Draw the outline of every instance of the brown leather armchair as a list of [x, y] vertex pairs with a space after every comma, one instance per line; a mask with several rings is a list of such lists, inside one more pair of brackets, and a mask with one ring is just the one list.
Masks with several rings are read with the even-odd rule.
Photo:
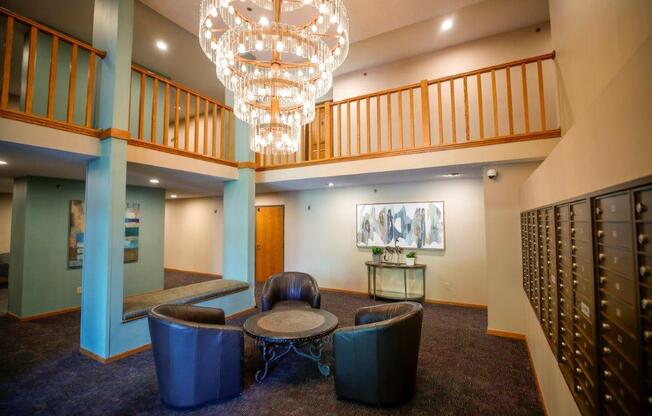
[[421, 304], [410, 302], [401, 302], [361, 308], [357, 310], [355, 318], [355, 326], [342, 328], [335, 331], [334, 336], [335, 370], [335, 384], [337, 397], [380, 406], [396, 404], [410, 399], [414, 393], [420, 340], [423, 311]]
[[162, 402], [173, 407], [193, 407], [238, 396], [242, 392], [244, 362], [244, 338], [242, 328], [226, 326], [224, 313], [222, 309], [183, 305], [158, 305], [151, 310], [148, 317], [152, 347]]
[[312, 308], [319, 309], [321, 300], [319, 288], [315, 279], [308, 274], [299, 272], [284, 272], [272, 276], [267, 280], [264, 286], [261, 297], [261, 311], [265, 311], [277, 308]]

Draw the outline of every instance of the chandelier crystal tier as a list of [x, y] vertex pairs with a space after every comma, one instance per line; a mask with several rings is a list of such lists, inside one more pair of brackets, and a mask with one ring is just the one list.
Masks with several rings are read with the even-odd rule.
[[349, 20], [343, 0], [201, 0], [200, 12], [199, 39], [203, 51], [215, 65], [218, 79], [234, 94], [234, 115], [250, 125], [250, 149], [261, 154], [289, 154], [298, 151], [302, 126], [314, 120], [316, 100], [331, 89], [333, 81], [333, 71], [340, 66], [348, 54], [349, 40]]

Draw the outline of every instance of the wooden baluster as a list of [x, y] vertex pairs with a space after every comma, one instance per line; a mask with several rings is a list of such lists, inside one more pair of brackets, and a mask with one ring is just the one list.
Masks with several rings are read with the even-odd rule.
[[198, 95], [195, 98], [195, 112], [194, 135], [194, 152], [195, 154], [199, 153], [199, 145], [200, 113], [200, 99]]
[[494, 129], [494, 137], [499, 137], [499, 127], [497, 97], [497, 92], [496, 79], [495, 70], [491, 70], [492, 94], [493, 113]]
[[58, 56], [59, 39], [56, 35], [52, 37], [51, 56], [49, 79], [48, 98], [47, 111], [47, 119], [54, 119], [54, 113], [56, 100], [55, 99]]
[[371, 121], [370, 100], [371, 101], [370, 97], [365, 98], [366, 106], [366, 151], [367, 153], [371, 153]]
[[315, 123], [316, 131], [316, 150], [317, 155], [316, 160], [322, 159], [321, 158], [321, 141], [322, 137], [321, 130], [321, 109], [317, 107], [316, 112], [317, 117]]
[[441, 82], [438, 82], [437, 85], [438, 112], [439, 134], [439, 144], [442, 145], [444, 141], [443, 111], [442, 104], [442, 99]]
[[212, 146], [211, 157], [216, 158], [217, 158], [217, 130], [218, 132], [217, 117], [218, 107], [217, 103], [213, 103], [213, 109], [212, 116], [213, 118], [212, 123], [213, 121], [212, 130]]
[[506, 71], [507, 95], [508, 112], [509, 130], [509, 134], [512, 135], [514, 134], [513, 123], [513, 117], [512, 98], [511, 75], [511, 68], [507, 66]]
[[332, 117], [331, 102], [327, 102], [325, 105], [325, 127], [326, 139], [325, 137], [326, 143], [326, 158], [329, 159], [333, 157], [333, 146], [332, 139], [333, 141], [332, 132]]
[[313, 153], [313, 143], [312, 139], [314, 126], [314, 120], [312, 123], [308, 124], [308, 160], [314, 160]]
[[451, 108], [452, 131], [452, 143], [456, 143], [457, 141], [456, 128], [456, 117], [455, 98], [455, 94], [454, 79], [450, 79], [450, 84]]
[[203, 145], [202, 154], [207, 155], [208, 150], [209, 124], [209, 104], [208, 100], [204, 100], [205, 102], [204, 117], [204, 140]]
[[431, 142], [430, 121], [429, 95], [428, 84], [428, 80], [423, 80], [420, 82], [421, 98], [422, 122], [423, 146], [430, 146]]
[[221, 128], [221, 145], [220, 156], [218, 156], [222, 159], [226, 159], [226, 144], [227, 140], [226, 133], [227, 135], [226, 125], [226, 111], [225, 107], [222, 107], [221, 110], [220, 122]]
[[138, 133], [138, 140], [143, 140], [144, 122], [144, 113], [145, 91], [145, 75], [141, 71], [140, 76], [139, 102], [139, 110]]
[[391, 102], [391, 92], [387, 94], [387, 111], [388, 133], [388, 149], [390, 152], [393, 148], [392, 129]]
[[403, 112], [402, 97], [403, 91], [399, 89], [398, 94], [398, 111], [399, 133], [399, 149], [403, 149], [404, 145], [403, 140]]
[[521, 63], [521, 71], [523, 94], [524, 121], [525, 133], [530, 133], [529, 106], [528, 93], [526, 63]]
[[347, 156], [351, 156], [351, 116], [350, 105], [350, 101], [347, 101], [346, 105], [347, 109], [347, 127], [346, 125], [347, 131]]
[[165, 146], [169, 146], [168, 142], [169, 118], [169, 85], [166, 81], [165, 86], [164, 98], [164, 102], [163, 127], [163, 139], [162, 144]]
[[[85, 120], [85, 124], [87, 128], [92, 128], [92, 123], [94, 92], [95, 70], [95, 65], [96, 55], [95, 51], [91, 51], [89, 57], [88, 80], [87, 86], [86, 109]], [[53, 36], [53, 41], [55, 38]]]
[[180, 107], [180, 91], [178, 86], [175, 91], [175, 97], [174, 120], [174, 148], [177, 149], [179, 148], [179, 129]]
[[233, 111], [230, 111], [229, 114], [229, 159], [227, 160], [233, 161], [233, 130], [234, 118]]
[[466, 141], [470, 141], [470, 129], [469, 122], [468, 99], [468, 93], [467, 78], [466, 75], [463, 79], [464, 104], [464, 109], [465, 131], [465, 135]]
[[359, 155], [361, 150], [361, 123], [360, 118], [361, 114], [360, 107], [360, 100], [356, 100], [356, 122], [357, 126], [356, 135], [357, 138], [356, 143], [356, 154]]
[[190, 134], [189, 130], [190, 116], [190, 93], [186, 91], [185, 96], [185, 114], [184, 137], [184, 150], [189, 152], [189, 142], [190, 142], [189, 138]]
[[155, 77], [153, 80], [152, 97], [152, 103], [151, 126], [151, 132], [150, 142], [156, 143], [157, 124], [158, 96], [158, 81]]
[[[34, 90], [35, 64], [36, 60], [36, 46], [38, 34], [38, 29], [32, 25], [30, 31], [29, 50], [26, 87], [25, 112], [29, 114], [32, 113]], [[73, 79], [76, 74], [76, 45], [73, 46], [73, 66], [71, 70], [71, 85], [73, 85], [72, 92], [69, 92], [72, 96], [74, 103], [74, 84]], [[72, 122], [72, 118], [69, 112], [68, 119], [68, 123]], [[70, 106], [70, 99], [69, 104]]]
[[540, 59], [537, 62], [538, 82], [540, 109], [541, 131], [546, 131], [546, 117], [545, 106], [544, 89], [544, 85], [542, 63]]
[[11, 71], [11, 61], [13, 44], [14, 30], [14, 18], [8, 15], [7, 19], [5, 37], [5, 44], [3, 57], [2, 80], [2, 85], [0, 91], [0, 108], [4, 109], [8, 107], [8, 102]]
[[342, 136], [341, 109], [342, 105], [341, 103], [337, 105], [338, 111], [338, 157], [342, 157]]
[[377, 129], [377, 147], [376, 151], [381, 153], [382, 149], [382, 145], [381, 126], [381, 96], [377, 94], [376, 98], [377, 106], [376, 104], [377, 121], [376, 119]]
[[483, 98], [482, 87], [481, 74], [477, 74], [477, 84], [478, 104], [479, 126], [480, 139], [484, 139], [484, 125], [483, 102]]
[[415, 128], [414, 105], [414, 95], [413, 88], [409, 88], [409, 96], [410, 118], [410, 138], [411, 148], [415, 148], [416, 147], [415, 138]]

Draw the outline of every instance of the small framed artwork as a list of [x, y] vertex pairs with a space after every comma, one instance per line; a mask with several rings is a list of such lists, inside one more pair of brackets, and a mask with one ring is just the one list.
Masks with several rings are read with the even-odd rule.
[[356, 208], [356, 242], [358, 247], [370, 247], [375, 246], [382, 247], [398, 245], [399, 247], [411, 249], [422, 249], [445, 250], [445, 240], [444, 201], [433, 201], [431, 202], [381, 203], [367, 204], [358, 204]]

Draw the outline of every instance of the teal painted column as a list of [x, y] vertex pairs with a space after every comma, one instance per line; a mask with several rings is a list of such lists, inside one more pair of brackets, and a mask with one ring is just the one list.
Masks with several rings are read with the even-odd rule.
[[[255, 304], [253, 287], [255, 282], [255, 181], [255, 169], [248, 167], [239, 169], [239, 179], [225, 183], [223, 199], [224, 203], [223, 232], [223, 278], [245, 281], [250, 284], [249, 305], [242, 305], [243, 309], [251, 307]], [[254, 155], [249, 148], [249, 125], [234, 117], [234, 147], [236, 160], [240, 162], [254, 162]], [[231, 93], [227, 93], [227, 103], [233, 102]]]
[[[101, 156], [88, 162], [86, 178], [84, 254], [82, 278], [81, 331], [80, 340], [81, 348], [103, 359], [116, 355], [132, 347], [121, 341], [124, 275], [124, 223], [126, 196], [127, 143], [123, 140], [108, 137], [101, 142]], [[131, 67], [133, 20], [133, 0], [95, 0], [93, 35], [93, 46], [108, 52], [101, 64], [97, 111], [99, 129], [111, 128], [128, 130], [128, 110]]]

